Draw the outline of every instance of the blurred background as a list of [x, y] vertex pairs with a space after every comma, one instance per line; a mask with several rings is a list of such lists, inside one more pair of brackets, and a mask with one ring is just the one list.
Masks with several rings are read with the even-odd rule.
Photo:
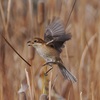
[[[100, 77], [99, 79], [100, 73], [100, 0], [77, 0], [75, 4], [74, 8], [69, 20], [68, 19], [72, 8], [75, 1], [73, 0], [0, 0], [0, 32], [9, 42], [18, 53], [32, 65], [31, 67], [23, 61], [5, 41], [0, 34], [0, 100], [37, 100], [41, 100], [41, 94], [51, 95], [52, 100], [100, 100]], [[72, 39], [65, 43], [65, 47], [62, 52], [61, 57], [63, 60], [65, 66], [77, 77], [77, 83], [72, 83], [67, 80], [65, 80], [59, 71], [57, 67], [54, 67], [47, 77], [43, 73], [48, 69], [42, 67], [45, 61], [38, 55], [32, 47], [28, 47], [27, 41], [35, 37], [39, 37], [43, 38], [43, 35], [46, 27], [55, 17], [61, 19], [65, 27], [66, 33], [70, 32], [72, 35]], [[50, 81], [53, 86], [50, 90]]]

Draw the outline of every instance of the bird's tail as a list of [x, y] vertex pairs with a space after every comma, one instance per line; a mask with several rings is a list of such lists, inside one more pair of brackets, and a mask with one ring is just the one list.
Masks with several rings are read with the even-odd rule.
[[68, 79], [72, 81], [72, 82], [76, 82], [77, 80], [75, 76], [71, 74], [71, 72], [64, 67], [63, 64], [59, 63], [58, 62], [58, 66], [65, 79]]

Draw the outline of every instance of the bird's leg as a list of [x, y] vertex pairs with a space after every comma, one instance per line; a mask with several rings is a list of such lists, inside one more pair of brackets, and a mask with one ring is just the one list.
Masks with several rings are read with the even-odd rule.
[[49, 75], [48, 74], [53, 68], [54, 67], [50, 66], [51, 68], [44, 73], [45, 76]]
[[49, 72], [53, 69], [52, 64], [56, 64], [56, 62], [50, 61], [52, 62], [47, 62], [44, 64], [42, 65], [44, 66], [49, 65], [51, 68], [48, 70], [46, 70], [48, 71], [43, 74], [46, 76], [47, 76]]

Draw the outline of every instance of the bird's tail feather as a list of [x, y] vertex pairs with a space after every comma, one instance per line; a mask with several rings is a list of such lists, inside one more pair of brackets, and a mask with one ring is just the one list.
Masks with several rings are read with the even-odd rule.
[[72, 82], [76, 82], [77, 80], [75, 76], [71, 74], [71, 72], [64, 67], [63, 64], [59, 63], [58, 62], [58, 66], [65, 79], [68, 79], [72, 81]]

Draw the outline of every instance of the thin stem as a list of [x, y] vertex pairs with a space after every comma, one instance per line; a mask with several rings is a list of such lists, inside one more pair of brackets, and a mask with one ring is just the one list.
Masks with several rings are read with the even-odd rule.
[[18, 56], [30, 66], [31, 66], [19, 53], [15, 50], [13, 46], [9, 43], [5, 37], [1, 34], [1, 35], [5, 41], [14, 51]]
[[70, 19], [72, 13], [76, 3], [76, 0], [75, 0], [73, 4], [72, 8], [70, 12], [67, 20], [66, 27], [68, 26], [68, 23]]

